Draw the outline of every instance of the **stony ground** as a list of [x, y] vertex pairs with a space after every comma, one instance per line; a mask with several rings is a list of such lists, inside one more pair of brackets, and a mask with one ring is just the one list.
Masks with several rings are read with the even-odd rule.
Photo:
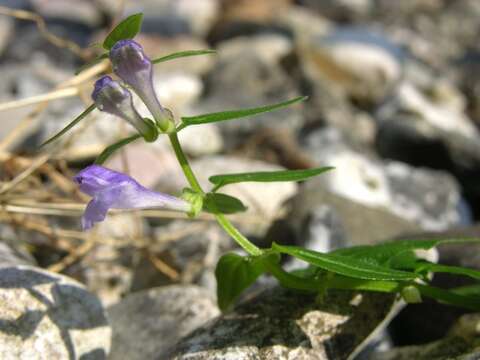
[[[98, 43], [115, 20], [142, 10], [146, 17], [139, 40], [153, 58], [179, 50], [215, 48], [218, 55], [184, 59], [158, 65], [154, 81], [163, 104], [179, 116], [270, 104], [301, 95], [310, 96], [304, 104], [250, 119], [188, 128], [180, 136], [203, 185], [207, 186], [210, 174], [332, 165], [336, 170], [306, 183], [237, 184], [225, 191], [242, 199], [250, 210], [232, 218], [239, 228], [261, 247], [274, 241], [323, 251], [405, 237], [480, 236], [476, 223], [480, 216], [480, 137], [480, 42], [480, 2], [476, 0], [144, 0], [0, 0], [0, 8], [0, 350], [1, 359], [366, 359], [383, 360], [418, 359], [475, 359], [480, 357], [480, 322], [478, 314], [429, 302], [406, 306], [390, 295], [330, 291], [324, 299], [281, 290], [271, 278], [261, 278], [231, 312], [221, 315], [215, 300], [215, 263], [222, 254], [239, 248], [206, 216], [194, 221], [158, 210], [113, 214], [92, 232], [80, 232], [80, 216], [87, 198], [78, 192], [70, 178], [108, 145], [133, 131], [120, 120], [96, 111], [61, 143], [40, 152], [37, 146], [73, 119], [88, 105], [92, 83], [105, 67], [74, 77], [77, 68], [96, 55]], [[179, 193], [186, 183], [166, 142], [160, 141], [154, 145], [133, 144], [109, 160], [106, 166], [129, 173], [144, 185], [164, 192]], [[480, 246], [439, 248], [440, 262], [480, 269]], [[433, 280], [443, 286], [461, 285], [460, 279], [449, 276]], [[292, 268], [303, 264], [291, 261], [284, 266]]]

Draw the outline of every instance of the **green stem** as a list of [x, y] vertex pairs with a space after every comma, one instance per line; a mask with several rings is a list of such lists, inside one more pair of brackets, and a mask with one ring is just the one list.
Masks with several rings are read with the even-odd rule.
[[[222, 213], [215, 213], [215, 217], [217, 221], [228, 234], [246, 251], [251, 255], [256, 256], [263, 254], [263, 251], [252, 243], [244, 236], [240, 232]], [[191, 168], [178, 139], [177, 133], [169, 133], [168, 135], [178, 161], [192, 189], [201, 194], [205, 194]]]
[[240, 232], [224, 215], [220, 213], [215, 213], [215, 217], [217, 221], [229, 235], [233, 237], [241, 247], [251, 255], [256, 256], [262, 255], [263, 251], [259, 248], [253, 244], [244, 236]]
[[175, 133], [168, 134], [171, 144], [173, 148], [178, 161], [192, 189], [202, 194], [205, 194], [201, 187], [195, 175], [192, 170], [180, 144], [177, 134]]

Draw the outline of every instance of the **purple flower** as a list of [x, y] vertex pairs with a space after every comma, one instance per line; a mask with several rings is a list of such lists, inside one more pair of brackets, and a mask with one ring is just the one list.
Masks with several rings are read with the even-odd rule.
[[155, 140], [157, 131], [149, 120], [144, 120], [139, 114], [133, 105], [132, 95], [129, 90], [124, 87], [117, 81], [112, 80], [112, 78], [108, 76], [104, 76], [95, 82], [94, 90], [92, 94], [92, 98], [99, 110], [115, 115], [124, 119], [137, 129], [139, 133], [143, 135], [148, 140]]
[[122, 79], [127, 84], [132, 87], [145, 104], [163, 131], [169, 131], [173, 125], [172, 118], [168, 111], [162, 107], [156, 95], [153, 83], [153, 67], [151, 61], [145, 54], [141, 45], [132, 40], [127, 39], [118, 41], [110, 50], [110, 59], [112, 63], [114, 73]]
[[107, 212], [110, 208], [119, 209], [164, 208], [185, 212], [191, 212], [191, 204], [179, 198], [149, 190], [141, 185], [132, 178], [125, 174], [97, 165], [92, 165], [80, 171], [73, 179], [78, 184], [81, 191], [93, 198], [88, 204], [82, 218], [82, 226], [84, 230], [92, 228], [95, 223], [105, 220]]

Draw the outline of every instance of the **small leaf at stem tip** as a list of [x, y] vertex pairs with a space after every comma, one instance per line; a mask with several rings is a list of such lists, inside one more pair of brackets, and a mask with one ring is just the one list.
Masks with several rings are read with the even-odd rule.
[[106, 59], [108, 59], [109, 55], [108, 53], [105, 53], [98, 56], [91, 61], [83, 65], [79, 68], [76, 70], [75, 75], [77, 75], [81, 72], [97, 64], [103, 60]]
[[412, 272], [396, 270], [362, 261], [354, 258], [337, 255], [321, 253], [315, 251], [293, 246], [284, 246], [273, 243], [272, 250], [281, 253], [287, 254], [294, 257], [325, 270], [348, 277], [371, 280], [400, 280], [405, 281], [417, 279], [418, 275]]
[[42, 147], [56, 140], [63, 135], [77, 124], [91, 112], [96, 108], [95, 104], [92, 104], [86, 109], [77, 117], [58, 133], [40, 145], [40, 147]]
[[201, 55], [216, 54], [216, 50], [210, 49], [207, 49], [203, 50], [189, 50], [177, 52], [164, 56], [152, 60], [153, 65], [154, 64], [158, 64], [159, 63], [184, 57], [196, 56]]
[[247, 211], [247, 207], [238, 199], [232, 196], [224, 194], [218, 193], [206, 193], [203, 206], [205, 211], [212, 213], [217, 213], [230, 214]]
[[267, 271], [265, 264], [268, 262], [275, 263], [279, 262], [279, 255], [270, 253], [258, 256], [248, 256], [244, 257], [234, 253], [229, 253], [222, 256], [219, 260], [216, 267], [215, 274], [217, 282], [217, 296], [219, 308], [223, 311], [227, 310], [244, 290], [254, 283], [259, 276]]
[[133, 39], [140, 31], [143, 19], [143, 13], [138, 13], [130, 16], [126, 18], [117, 25], [109, 34], [105, 39], [103, 43], [104, 49], [109, 50], [113, 47], [114, 44], [120, 40], [129, 39]]
[[140, 138], [142, 138], [142, 134], [135, 134], [131, 136], [123, 139], [111, 145], [104, 149], [100, 155], [95, 159], [94, 163], [98, 165], [102, 165], [115, 151], [128, 144]]
[[292, 170], [272, 171], [258, 172], [240, 173], [216, 175], [209, 177], [209, 181], [215, 185], [215, 189], [218, 189], [223, 186], [230, 184], [244, 182], [275, 182], [298, 181], [302, 181], [333, 169], [333, 167], [321, 167], [323, 168], [318, 168], [299, 170]]
[[219, 112], [212, 113], [189, 117], [182, 117], [182, 124], [177, 128], [177, 132], [178, 131], [188, 126], [192, 125], [196, 125], [215, 122], [226, 121], [244, 117], [247, 117], [280, 109], [288, 106], [293, 104], [305, 101], [308, 97], [304, 96], [300, 96], [287, 101], [271, 105], [254, 108], [246, 109], [234, 110]]

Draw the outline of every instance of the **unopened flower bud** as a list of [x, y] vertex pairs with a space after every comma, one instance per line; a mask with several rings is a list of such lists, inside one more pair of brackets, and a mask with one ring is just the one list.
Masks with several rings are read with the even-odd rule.
[[143, 135], [147, 140], [151, 141], [155, 139], [157, 135], [157, 131], [154, 125], [151, 121], [145, 120], [141, 117], [133, 105], [132, 95], [129, 90], [122, 86], [119, 82], [112, 80], [112, 78], [108, 76], [104, 76], [96, 81], [92, 95], [95, 104], [99, 110], [115, 115], [124, 119], [137, 129], [139, 133]]
[[118, 76], [135, 91], [145, 104], [153, 116], [155, 120], [163, 131], [169, 131], [173, 125], [171, 117], [162, 106], [157, 98], [153, 84], [153, 72], [151, 60], [145, 54], [141, 45], [134, 41], [128, 39], [119, 41], [110, 49], [110, 59], [112, 63], [114, 73]]

